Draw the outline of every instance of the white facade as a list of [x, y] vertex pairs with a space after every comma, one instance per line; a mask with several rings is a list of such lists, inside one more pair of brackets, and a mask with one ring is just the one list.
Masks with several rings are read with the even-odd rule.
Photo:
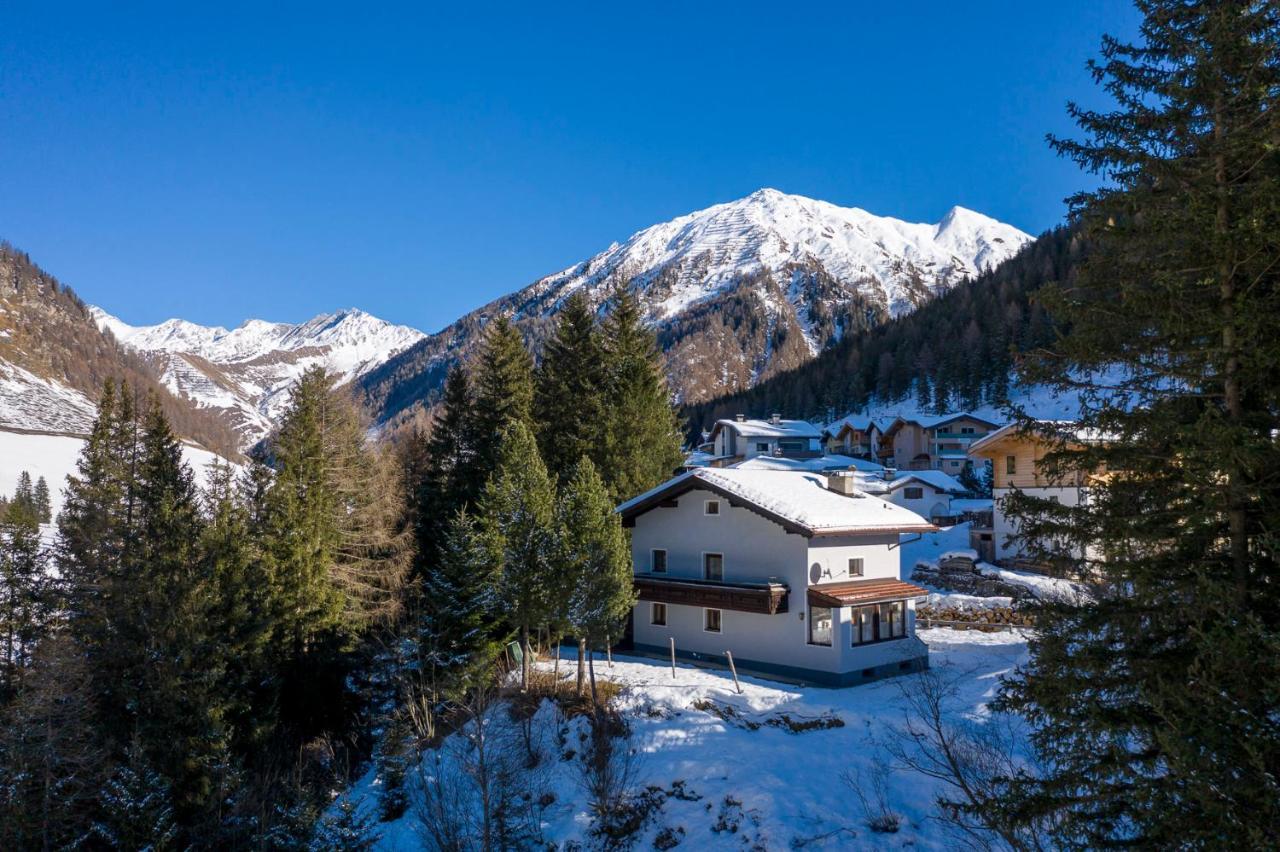
[[1007, 515], [1004, 508], [1004, 500], [1015, 490], [1034, 498], [1053, 500], [1067, 506], [1077, 506], [1087, 502], [1087, 490], [1083, 487], [1075, 485], [1062, 487], [993, 488], [993, 533], [995, 557], [997, 561], [1011, 561], [1025, 556], [1023, 543], [1016, 540], [1010, 542], [1010, 537], [1018, 533], [1017, 521]]
[[[878, 626], [883, 622], [885, 638], [854, 644], [854, 621], [860, 609], [854, 606], [810, 608], [809, 587], [849, 580], [899, 580], [898, 532], [811, 536], [791, 532], [745, 505], [730, 505], [729, 498], [698, 486], [632, 518], [632, 557], [638, 579], [705, 582], [708, 558], [722, 566], [724, 585], [778, 583], [786, 585], [786, 611], [770, 614], [719, 608], [718, 631], [708, 629], [718, 618], [707, 614], [708, 607], [641, 599], [633, 611], [633, 640], [638, 651], [667, 655], [673, 638], [678, 656], [719, 663], [730, 650], [739, 669], [833, 685], [845, 685], [926, 667], [927, 647], [914, 636], [914, 597], [906, 592], [895, 602], [888, 602], [882, 619], [878, 603], [870, 604]], [[812, 608], [832, 620], [829, 644], [810, 642]], [[662, 624], [655, 624], [655, 604], [659, 605]], [[708, 512], [708, 501], [719, 503], [714, 512]], [[665, 566], [665, 572], [654, 573], [655, 564]], [[665, 553], [655, 561], [655, 550]]]

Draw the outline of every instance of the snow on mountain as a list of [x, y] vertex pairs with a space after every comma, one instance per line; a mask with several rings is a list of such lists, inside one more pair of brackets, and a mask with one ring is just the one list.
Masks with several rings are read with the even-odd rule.
[[355, 308], [318, 316], [301, 324], [249, 320], [232, 330], [173, 319], [151, 326], [132, 326], [98, 308], [91, 308], [98, 323], [120, 341], [148, 358], [160, 370], [165, 386], [199, 406], [219, 410], [250, 446], [269, 432], [283, 411], [291, 384], [308, 368], [318, 364], [338, 375], [340, 384], [352, 381], [423, 338], [424, 334], [406, 326], [394, 325]]
[[361, 381], [385, 420], [434, 399], [449, 366], [467, 354], [487, 318], [509, 312], [535, 349], [542, 343], [561, 304], [572, 293], [583, 292], [595, 307], [603, 305], [613, 287], [622, 284], [637, 296], [647, 320], [657, 329], [674, 389], [683, 400], [694, 402], [746, 387], [804, 362], [848, 333], [858, 333], [915, 308], [949, 288], [1011, 257], [1033, 238], [1017, 229], [965, 208], [953, 207], [937, 224], [917, 224], [765, 188], [753, 194], [649, 227], [593, 256], [481, 308], [396, 357]]

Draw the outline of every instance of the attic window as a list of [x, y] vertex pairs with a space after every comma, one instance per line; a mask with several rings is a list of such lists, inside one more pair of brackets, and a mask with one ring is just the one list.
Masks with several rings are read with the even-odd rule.
[[1006, 475], [1016, 475], [1016, 456], [1011, 455], [1006, 457]]
[[904, 490], [904, 498], [910, 500], [923, 499], [923, 487], [906, 487]]
[[707, 500], [705, 503], [705, 514], [709, 516], [716, 516], [720, 515], [720, 500]]

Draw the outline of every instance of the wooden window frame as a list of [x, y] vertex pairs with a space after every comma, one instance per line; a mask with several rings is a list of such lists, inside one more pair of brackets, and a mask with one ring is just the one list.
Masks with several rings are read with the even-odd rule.
[[[717, 634], [723, 634], [724, 630], [723, 623], [723, 610], [716, 608], [703, 608], [703, 631], [708, 633]], [[709, 620], [709, 613], [716, 612], [718, 628], [713, 629], [708, 626]]]
[[1005, 460], [1005, 474], [1008, 476], [1012, 476], [1017, 475], [1017, 459], [1016, 455], [1006, 455]]
[[[650, 625], [667, 627], [667, 604], [662, 602], [651, 602], [650, 607]], [[661, 611], [661, 620], [658, 620], [659, 607]]]
[[[908, 621], [908, 609], [906, 600], [893, 600], [869, 604], [859, 605], [851, 607], [851, 647], [858, 647], [909, 638], [906, 628]], [[882, 631], [880, 613], [881, 606], [896, 607], [901, 614], [902, 635], [893, 635], [894, 621], [891, 617]], [[868, 640], [857, 641], [860, 631], [860, 611], [868, 609], [872, 611], [871, 625], [875, 637]]]
[[[707, 581], [716, 582], [724, 582], [725, 572], [725, 561], [723, 552], [702, 552], [702, 579]], [[719, 557], [720, 563], [720, 576], [716, 578], [709, 577], [708, 557], [715, 556]]]

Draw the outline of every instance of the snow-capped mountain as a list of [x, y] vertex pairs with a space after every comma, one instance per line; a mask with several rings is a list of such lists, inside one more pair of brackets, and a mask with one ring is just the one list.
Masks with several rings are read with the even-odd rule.
[[160, 372], [166, 387], [200, 407], [218, 411], [242, 437], [247, 447], [268, 433], [286, 406], [290, 384], [308, 367], [319, 364], [340, 376], [340, 384], [357, 378], [425, 337], [419, 330], [393, 324], [354, 308], [318, 316], [301, 324], [249, 320], [232, 330], [173, 319], [151, 326], [131, 326], [98, 308], [91, 308], [100, 326], [120, 341], [146, 357]]
[[917, 224], [764, 188], [740, 200], [720, 204], [645, 229], [593, 256], [481, 308], [391, 360], [361, 381], [388, 420], [434, 397], [449, 366], [466, 354], [487, 317], [509, 312], [534, 347], [540, 344], [565, 297], [581, 290], [595, 306], [603, 305], [612, 287], [621, 283], [638, 296], [648, 321], [657, 328], [674, 389], [685, 401], [696, 401], [754, 384], [761, 379], [802, 363], [847, 333], [857, 333], [916, 307], [954, 285], [1006, 260], [1032, 239], [1027, 233], [978, 213], [955, 206], [935, 224]]

